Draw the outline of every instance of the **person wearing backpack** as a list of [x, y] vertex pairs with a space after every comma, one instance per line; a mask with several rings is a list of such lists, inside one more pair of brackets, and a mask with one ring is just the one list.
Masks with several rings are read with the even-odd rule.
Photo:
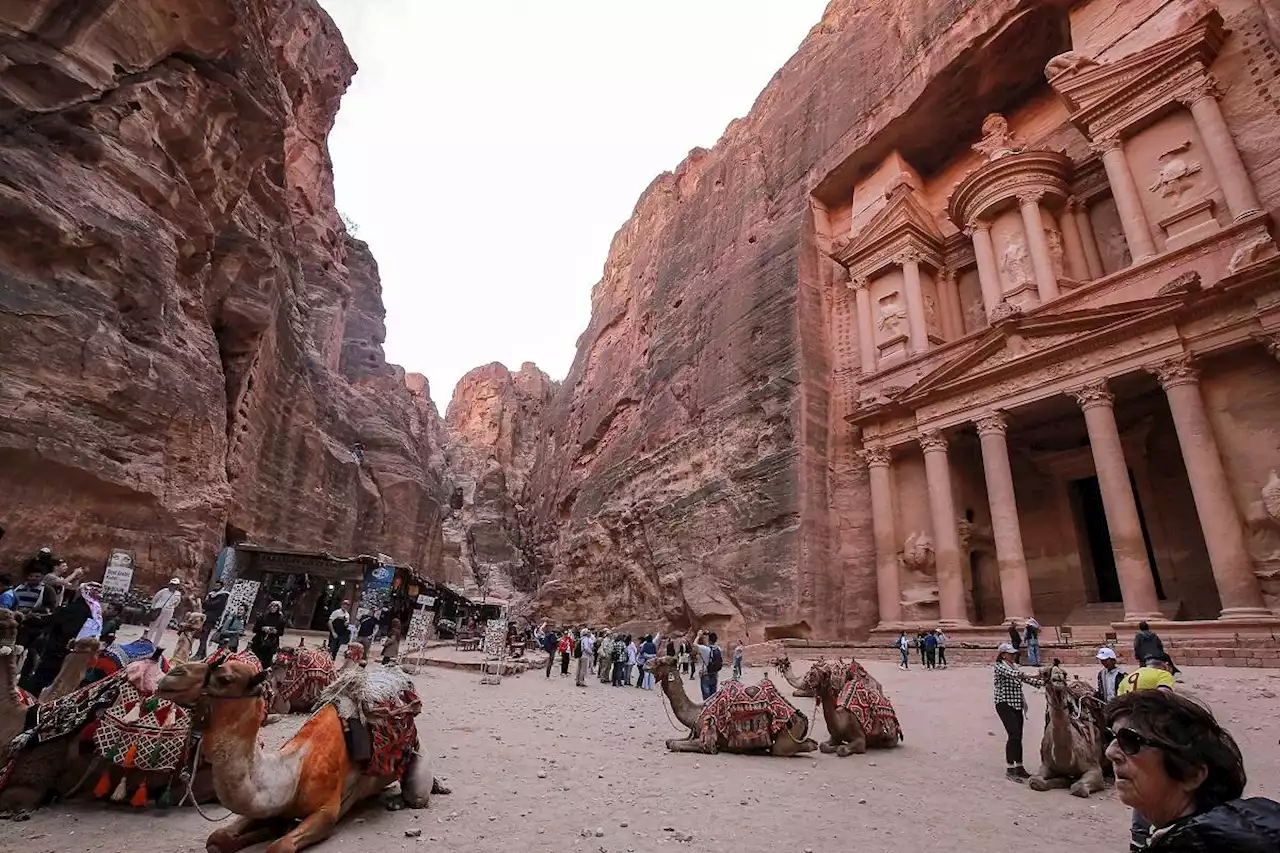
[[717, 691], [719, 673], [723, 666], [723, 651], [717, 644], [718, 637], [715, 632], [700, 631], [695, 642], [695, 647], [701, 663], [701, 687], [702, 697], [704, 702]]

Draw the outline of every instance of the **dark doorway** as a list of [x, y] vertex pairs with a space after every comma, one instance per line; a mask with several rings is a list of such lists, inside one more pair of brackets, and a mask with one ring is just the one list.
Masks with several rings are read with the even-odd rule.
[[[1096, 475], [1071, 481], [1070, 486], [1074, 501], [1080, 510], [1080, 516], [1083, 521], [1098, 591], [1098, 602], [1122, 602], [1122, 595], [1099, 483]], [[1165, 596], [1160, 579], [1154, 554], [1136, 486], [1130, 471], [1130, 481], [1136, 503], [1147, 555], [1158, 597], [1163, 601]]]
[[985, 613], [984, 598], [981, 593], [983, 589], [981, 576], [979, 554], [971, 550], [969, 557], [971, 570], [971, 587], [974, 592], [973, 598], [974, 624], [979, 625], [985, 625]]

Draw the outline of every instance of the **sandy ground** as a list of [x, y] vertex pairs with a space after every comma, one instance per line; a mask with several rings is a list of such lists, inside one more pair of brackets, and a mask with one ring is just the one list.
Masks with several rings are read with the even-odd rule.
[[[975, 667], [900, 672], [890, 663], [870, 662], [867, 667], [883, 682], [903, 722], [907, 741], [899, 749], [845, 758], [817, 754], [792, 759], [668, 754], [663, 740], [680, 735], [668, 719], [661, 693], [591, 684], [582, 690], [556, 672], [549, 681], [539, 669], [483, 687], [474, 673], [427, 669], [416, 677], [427, 706], [421, 718], [437, 772], [455, 792], [422, 811], [387, 812], [375, 804], [346, 819], [334, 836], [316, 849], [331, 853], [418, 850], [611, 853], [678, 850], [764, 853], [849, 850], [861, 845], [885, 851], [1035, 850], [1039, 853], [1125, 850], [1129, 816], [1110, 790], [1083, 801], [1063, 791], [1038, 793], [1003, 779], [1003, 733], [991, 704], [989, 670]], [[48, 807], [22, 823], [0, 823], [0, 850], [60, 853], [122, 851], [201, 851], [212, 827], [190, 808], [161, 813], [87, 803]], [[1276, 715], [1280, 673], [1219, 669], [1188, 669], [1181, 687], [1206, 699], [1241, 743], [1251, 781], [1249, 793], [1280, 799], [1280, 723]], [[1030, 689], [1031, 721], [1043, 720], [1043, 697]], [[1039, 730], [1033, 724], [1026, 759], [1033, 766], [1038, 754]], [[277, 741], [300, 723], [296, 719], [265, 730]], [[765, 671], [748, 668], [746, 681], [758, 680]], [[819, 715], [814, 736], [826, 734]]]

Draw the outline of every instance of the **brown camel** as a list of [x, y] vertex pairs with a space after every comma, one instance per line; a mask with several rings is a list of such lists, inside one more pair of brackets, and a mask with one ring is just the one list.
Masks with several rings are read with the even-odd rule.
[[6, 762], [9, 745], [13, 738], [24, 729], [29, 705], [25, 691], [20, 691], [17, 685], [19, 674], [21, 647], [17, 646], [16, 641], [19, 618], [11, 611], [0, 608], [0, 768]]
[[51, 702], [77, 690], [82, 684], [89, 668], [95, 664], [101, 649], [101, 642], [96, 638], [90, 637], [76, 640], [71, 644], [71, 649], [65, 658], [59, 671], [53, 682], [40, 693], [39, 703]]
[[205, 622], [205, 615], [199, 610], [187, 613], [179, 625], [178, 630], [178, 638], [169, 659], [174, 663], [181, 663], [190, 659], [192, 647], [198, 639]]
[[[807, 737], [809, 726], [808, 718], [784, 699], [767, 678], [758, 685], [746, 686], [736, 681], [728, 682], [702, 706], [688, 699], [675, 657], [665, 656], [650, 660], [645, 666], [660, 683], [677, 719], [691, 731], [690, 739], [668, 740], [665, 745], [672, 752], [697, 752], [713, 754], [721, 750], [737, 753], [762, 753], [786, 757], [817, 750], [817, 742]], [[744, 727], [741, 712], [746, 705], [756, 710]]]
[[1041, 768], [1028, 781], [1028, 786], [1037, 791], [1069, 787], [1072, 794], [1084, 798], [1104, 788], [1104, 774], [1112, 769], [1105, 755], [1106, 744], [1102, 734], [1101, 706], [1094, 696], [1091, 686], [1078, 679], [1071, 680], [1056, 658], [1053, 665], [1042, 669], [1043, 682], [1047, 701], [1048, 715], [1041, 745]]
[[269, 711], [273, 714], [306, 713], [311, 711], [323, 691], [335, 680], [336, 674], [333, 660], [322, 650], [300, 646], [295, 648], [285, 647], [279, 650], [273, 661], [269, 682], [271, 695], [268, 705]]
[[814, 666], [806, 673], [803, 683], [818, 699], [821, 704], [830, 739], [819, 747], [822, 752], [843, 757], [853, 754], [864, 754], [868, 748], [893, 748], [904, 738], [892, 706], [877, 681], [855, 660], [846, 665], [840, 662], [840, 669], [833, 666]]
[[[270, 673], [255, 673], [251, 667], [236, 660], [224, 663], [190, 662], [174, 668], [160, 681], [158, 695], [186, 707], [197, 708], [203, 720], [203, 753], [212, 764], [216, 791], [221, 804], [242, 817], [230, 826], [216, 831], [206, 841], [208, 853], [230, 853], [273, 839], [266, 853], [295, 853], [328, 837], [340, 819], [358, 802], [399, 781], [406, 806], [425, 809], [431, 795], [450, 793], [434, 779], [419, 746], [414, 718], [421, 705], [408, 677], [394, 669], [358, 668], [332, 685], [321, 698], [322, 706], [278, 752], [261, 747], [258, 738], [265, 708], [260, 689]], [[375, 751], [367, 763], [355, 761], [349, 751], [345, 733], [362, 715], [378, 733], [375, 743], [388, 736], [393, 746]]]
[[803, 679], [795, 675], [788, 656], [785, 654], [770, 661], [783, 677], [794, 689], [793, 696], [803, 698], [809, 698], [814, 695], [803, 686]]

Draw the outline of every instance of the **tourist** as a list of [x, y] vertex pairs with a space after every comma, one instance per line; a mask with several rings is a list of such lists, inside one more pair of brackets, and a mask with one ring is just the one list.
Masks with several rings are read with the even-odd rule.
[[46, 575], [52, 573], [59, 562], [53, 555], [50, 547], [45, 546], [40, 548], [35, 556], [27, 560], [24, 566], [24, 574], [28, 575], [38, 572], [42, 578]]
[[3, 609], [12, 611], [16, 609], [16, 598], [13, 591], [12, 577], [7, 575], [0, 575], [0, 609]]
[[46, 603], [50, 609], [56, 610], [63, 605], [66, 591], [75, 588], [77, 582], [84, 572], [83, 568], [79, 567], [72, 572], [65, 560], [58, 560], [51, 571], [44, 575], [43, 581], [46, 591]]
[[560, 656], [560, 671], [561, 677], [567, 677], [568, 674], [569, 662], [574, 650], [576, 638], [572, 632], [567, 630], [561, 635], [557, 649]]
[[924, 632], [918, 632], [913, 642], [918, 651], [921, 661], [921, 665], [927, 667], [927, 662], [925, 656]]
[[109, 602], [104, 605], [103, 614], [103, 624], [100, 638], [102, 646], [106, 647], [115, 643], [118, 631], [122, 624], [122, 612], [119, 603]]
[[606, 630], [597, 644], [597, 655], [599, 662], [597, 676], [600, 683], [612, 683], [614, 667], [614, 649], [615, 641], [612, 633]]
[[905, 671], [909, 669], [909, 641], [905, 630], [902, 630], [895, 644], [900, 652], [900, 661], [899, 668]]
[[656, 659], [660, 635], [654, 635], [646, 637], [640, 649], [641, 659], [637, 682], [645, 689], [652, 689], [654, 682], [654, 677], [651, 671], [646, 666], [648, 662]]
[[938, 660], [938, 664], [943, 668], [947, 668], [946, 649], [947, 637], [942, 628], [938, 627], [934, 632], [936, 640], [936, 649]]
[[44, 573], [37, 569], [27, 572], [25, 581], [12, 590], [15, 605], [14, 610], [22, 613], [40, 610], [45, 608], [45, 592], [43, 584]]
[[1040, 624], [1033, 618], [1027, 620], [1024, 630], [1024, 642], [1027, 649], [1028, 661], [1029, 665], [1035, 667], [1041, 667], [1039, 636], [1040, 632]]
[[666, 656], [669, 657], [675, 658], [677, 654], [676, 645], [674, 639], [669, 639], [666, 648]]
[[264, 670], [269, 669], [279, 648], [285, 622], [281, 601], [271, 601], [266, 612], [259, 616], [253, 627], [254, 635], [249, 648], [259, 659]]
[[80, 636], [96, 637], [100, 634], [102, 620], [100, 603], [98, 597], [100, 587], [96, 584], [86, 584], [87, 590], [78, 590], [73, 599], [52, 614], [45, 629], [44, 643], [39, 660], [22, 686], [30, 693], [37, 696], [55, 680], [72, 645]]
[[153, 646], [160, 647], [164, 632], [166, 631], [177, 607], [181, 603], [180, 579], [175, 577], [169, 580], [168, 585], [157, 591], [151, 600], [149, 616], [150, 625], [144, 636]]
[[688, 642], [682, 641], [678, 648], [678, 655], [677, 659], [679, 672], [682, 674], [687, 674], [692, 664], [690, 649]]
[[622, 686], [627, 664], [629, 636], [621, 635], [615, 641], [613, 648], [613, 661], [612, 686], [617, 687]]
[[628, 687], [632, 686], [631, 676], [633, 669], [637, 664], [639, 651], [638, 647], [631, 635], [627, 635], [627, 650], [626, 665], [624, 683]]
[[201, 608], [205, 616], [205, 621], [200, 631], [198, 649], [196, 655], [197, 659], [204, 659], [207, 655], [207, 646], [210, 635], [215, 631], [225, 615], [226, 607], [229, 600], [229, 592], [221, 581], [215, 580], [212, 584], [209, 592], [202, 601]]
[[1161, 652], [1147, 658], [1144, 665], [1127, 676], [1119, 685], [1118, 695], [1124, 695], [1133, 691], [1154, 689], [1173, 690], [1175, 686], [1174, 676], [1180, 671], [1167, 653]]
[[743, 664], [745, 652], [743, 643], [740, 639], [735, 646], [733, 654], [733, 678], [741, 680], [743, 672]]
[[1125, 805], [1150, 818], [1153, 830], [1143, 850], [1158, 853], [1258, 853], [1280, 850], [1280, 803], [1264, 798], [1241, 799], [1247, 780], [1240, 749], [1230, 734], [1218, 724], [1210, 710], [1183, 696], [1161, 690], [1136, 690], [1107, 704], [1103, 714], [1111, 739], [1105, 753], [1114, 766], [1117, 796]]
[[[363, 660], [369, 660], [371, 648], [379, 621], [377, 616], [372, 610], [368, 610], [358, 617], [356, 636], [356, 640], [363, 650]], [[509, 626], [514, 629], [514, 625]]]
[[399, 660], [403, 630], [401, 620], [394, 616], [390, 621], [384, 644], [381, 651], [381, 664], [385, 666]]
[[702, 697], [704, 702], [718, 690], [718, 677], [723, 665], [723, 651], [717, 644], [717, 634], [713, 632], [700, 631], [695, 642], [695, 647], [698, 653], [701, 677], [701, 687]]
[[340, 604], [328, 617], [329, 636], [328, 641], [328, 648], [331, 658], [336, 661], [339, 650], [350, 642], [351, 636], [350, 618], [344, 604]]
[[1133, 647], [1135, 659], [1140, 667], [1150, 658], [1157, 657], [1164, 653], [1162, 642], [1156, 633], [1152, 631], [1145, 620], [1139, 623], [1139, 630], [1134, 634]]
[[595, 640], [594, 636], [589, 628], [583, 628], [580, 635], [575, 655], [578, 659], [575, 681], [577, 687], [586, 687], [586, 675], [592, 667], [595, 657]]
[[1107, 647], [1098, 648], [1096, 657], [1100, 665], [1096, 678], [1097, 687], [1095, 693], [1096, 697], [1104, 704], [1118, 695], [1121, 680], [1125, 677], [1125, 673], [1118, 665], [1118, 658], [1114, 649]]
[[225, 613], [217, 628], [217, 646], [232, 653], [238, 652], [240, 641], [245, 631], [246, 622], [248, 615], [248, 606], [240, 605]]
[[540, 648], [547, 652], [548, 656], [545, 672], [546, 678], [549, 679], [556, 655], [556, 651], [558, 643], [558, 638], [553, 630], [547, 628], [547, 623], [543, 622], [535, 632], [535, 637]]
[[1013, 646], [1014, 652], [1013, 664], [1020, 665], [1021, 634], [1016, 621], [1010, 620], [1008, 631], [1010, 639], [1010, 644]]
[[101, 601], [102, 585], [96, 582], [83, 582], [77, 589], [77, 598], [87, 605], [89, 611], [75, 639], [94, 638], [101, 639], [104, 623], [103, 609]]
[[1022, 688], [1023, 682], [1039, 688], [1042, 684], [1041, 677], [1024, 674], [1017, 666], [1018, 651], [1011, 643], [1004, 643], [999, 646], [993, 674], [995, 709], [1007, 733], [1005, 751], [1006, 777], [1016, 782], [1024, 782], [1030, 776], [1023, 766], [1023, 725], [1028, 706]]
[[936, 669], [936, 654], [937, 642], [936, 638], [932, 632], [928, 632], [923, 635], [923, 645], [926, 669]]

